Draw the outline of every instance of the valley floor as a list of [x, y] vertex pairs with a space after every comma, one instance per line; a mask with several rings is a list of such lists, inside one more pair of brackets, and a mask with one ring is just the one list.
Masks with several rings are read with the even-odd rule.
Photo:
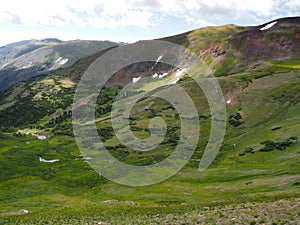
[[[0, 224], [73, 224], [234, 224], [300, 224], [300, 103], [300, 79], [298, 71], [288, 71], [277, 73], [267, 72], [251, 74], [246, 77], [242, 76], [221, 77], [219, 81], [227, 101], [227, 129], [223, 144], [216, 158], [207, 170], [200, 172], [198, 165], [209, 137], [211, 117], [203, 94], [192, 81], [183, 82], [182, 86], [192, 92], [194, 101], [198, 103], [201, 131], [198, 145], [191, 159], [183, 169], [166, 181], [144, 187], [130, 187], [113, 183], [101, 176], [89, 166], [71, 134], [71, 114], [66, 112], [56, 118], [44, 117], [36, 124], [43, 129], [39, 134], [49, 134], [45, 139], [41, 140], [25, 132], [32, 130], [32, 126], [15, 132], [5, 128], [0, 136]], [[121, 161], [134, 165], [149, 165], [167, 158], [171, 152], [171, 148], [177, 145], [180, 129], [177, 112], [160, 99], [148, 98], [133, 107], [130, 121], [134, 134], [143, 139], [149, 136], [149, 121], [156, 116], [164, 118], [169, 129], [163, 144], [153, 151], [140, 154], [125, 148], [119, 142], [112, 131], [111, 123], [106, 120], [108, 115], [99, 113], [99, 120], [96, 125], [97, 130], [113, 156]], [[15, 120], [28, 104], [24, 102], [13, 110], [17, 114], [11, 117], [8, 111], [3, 111], [2, 115], [7, 115], [6, 120]], [[118, 91], [108, 89], [102, 95], [113, 97]], [[49, 109], [47, 96], [38, 104]], [[109, 101], [101, 110], [105, 113], [109, 106]], [[152, 104], [151, 110], [146, 110]], [[129, 171], [119, 171], [125, 174]]]

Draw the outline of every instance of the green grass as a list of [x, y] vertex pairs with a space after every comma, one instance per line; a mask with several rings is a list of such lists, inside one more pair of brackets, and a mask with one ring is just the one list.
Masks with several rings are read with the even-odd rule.
[[[195, 102], [200, 120], [200, 138], [195, 152], [188, 164], [177, 174], [164, 182], [145, 187], [132, 187], [119, 185], [100, 176], [85, 162], [72, 136], [70, 108], [73, 87], [63, 89], [58, 79], [54, 79], [50, 94], [46, 92], [44, 82], [34, 81], [29, 88], [31, 96], [44, 92], [40, 100], [32, 102], [30, 97], [22, 100], [30, 106], [39, 106], [44, 109], [56, 109], [42, 114], [34, 112], [34, 121], [25, 126], [26, 117], [21, 117], [22, 126], [17, 128], [24, 131], [30, 131], [30, 126], [49, 135], [46, 140], [38, 140], [33, 136], [7, 133], [0, 133], [0, 224], [91, 224], [95, 221], [101, 221], [113, 224], [144, 224], [155, 223], [160, 224], [168, 221], [172, 224], [181, 223], [227, 224], [234, 223], [279, 223], [298, 221], [296, 207], [299, 206], [300, 182], [300, 126], [299, 122], [300, 108], [299, 84], [300, 80], [298, 72], [291, 69], [270, 72], [268, 68], [264, 71], [218, 78], [226, 100], [231, 99], [231, 103], [227, 104], [227, 118], [240, 112], [242, 124], [236, 127], [227, 122], [226, 135], [221, 149], [215, 161], [207, 170], [199, 173], [198, 164], [206, 145], [211, 129], [211, 119], [207, 101], [203, 93], [193, 80], [186, 79], [179, 83]], [[176, 111], [163, 99], [151, 97], [145, 98], [132, 108], [130, 118], [131, 131], [138, 137], [146, 139], [149, 135], [149, 120], [157, 115], [164, 119], [168, 127], [168, 133], [163, 144], [156, 149], [142, 154], [122, 146], [111, 131], [109, 109], [119, 89], [106, 88], [99, 96], [97, 111], [97, 128], [102, 135], [102, 140], [116, 158], [133, 165], [144, 165], [159, 161], [167, 157], [173, 150], [180, 132], [180, 125]], [[292, 145], [280, 150], [276, 149], [269, 152], [261, 152], [264, 141], [283, 142], [292, 137], [297, 137]], [[55, 163], [38, 162], [40, 156], [46, 159], [60, 159]], [[140, 90], [153, 90], [157, 84], [148, 84]], [[27, 215], [17, 215], [22, 208], [32, 212]], [[243, 216], [237, 218], [235, 214], [239, 208], [243, 209]], [[14, 105], [18, 111], [23, 111], [22, 103]], [[295, 61], [284, 64], [297, 69]], [[59, 85], [61, 92], [56, 89], [54, 85]], [[8, 111], [4, 111], [1, 115], [6, 115]], [[16, 116], [9, 119], [14, 122]], [[63, 96], [68, 96], [63, 103]], [[18, 94], [18, 100], [22, 99]]]
[[171, 224], [193, 224], [197, 223], [204, 224], [232, 224], [230, 223], [247, 224], [265, 223], [272, 224], [278, 223], [282, 224], [298, 222], [297, 207], [299, 210], [299, 198], [290, 198], [287, 200], [277, 200], [276, 197], [268, 200], [258, 200], [246, 202], [241, 201], [227, 204], [221, 203], [216, 204], [212, 203], [205, 205], [167, 205], [153, 205], [151, 206], [133, 205], [129, 202], [98, 203], [98, 204], [93, 203], [66, 207], [59, 209], [49, 209], [37, 212], [31, 212], [30, 214], [17, 216], [7, 215], [0, 217], [0, 223], [3, 224], [82, 224], [104, 223], [115, 224]]
[[[296, 73], [281, 73], [256, 79], [251, 82], [245, 81], [239, 77], [220, 78], [220, 83], [225, 96], [237, 97], [237, 101], [227, 106], [228, 117], [240, 110], [244, 123], [238, 127], [234, 127], [228, 124], [225, 141], [221, 150], [214, 163], [205, 172], [199, 172], [197, 159], [202, 155], [209, 132], [210, 126], [210, 119], [204, 119], [201, 123], [201, 135], [197, 150], [188, 165], [173, 177], [161, 183], [146, 187], [129, 187], [116, 184], [101, 177], [84, 162], [76, 145], [73, 138], [68, 136], [56, 136], [43, 140], [38, 140], [31, 136], [25, 136], [1, 135], [0, 150], [0, 190], [1, 219], [9, 223], [22, 223], [40, 221], [59, 223], [60, 220], [74, 224], [86, 221], [90, 223], [97, 220], [115, 223], [138, 221], [142, 223], [150, 223], [151, 219], [143, 221], [147, 212], [155, 216], [159, 210], [163, 216], [158, 221], [165, 221], [165, 215], [182, 220], [199, 219], [197, 215], [193, 216], [181, 217], [185, 212], [190, 215], [194, 215], [193, 207], [209, 205], [213, 203], [217, 205], [237, 201], [246, 202], [255, 199], [260, 199], [264, 201], [270, 196], [275, 199], [299, 195], [300, 166], [299, 161], [299, 141], [281, 151], [263, 152], [257, 151], [264, 146], [259, 143], [268, 140], [277, 141], [283, 141], [293, 136], [300, 137], [299, 116], [298, 77]], [[144, 139], [148, 134], [145, 130], [148, 126], [150, 117], [153, 113], [161, 115], [165, 120], [170, 128], [178, 126], [175, 111], [162, 100], [154, 98], [147, 98], [136, 105], [132, 111], [132, 125], [135, 129], [134, 133]], [[143, 154], [139, 154], [126, 149], [130, 153], [124, 155], [120, 149], [114, 150], [114, 156], [131, 164], [147, 163], [160, 159], [169, 142], [161, 146], [157, 150]], [[191, 93], [194, 101], [200, 103], [197, 107], [200, 115], [206, 115], [210, 113], [204, 109], [207, 104], [204, 100], [203, 94], [191, 80], [181, 85]], [[30, 210], [33, 214], [16, 217], [12, 215], [24, 208]], [[39, 162], [38, 156], [48, 159], [59, 159], [62, 161], [51, 164]], [[110, 123], [106, 119], [97, 123], [99, 129], [110, 127]], [[115, 146], [119, 144], [113, 137], [104, 141], [109, 146]], [[238, 155], [250, 147], [254, 149], [254, 154]], [[116, 204], [107, 206], [104, 200], [118, 200]], [[147, 105], [153, 110], [144, 110]], [[127, 204], [133, 201], [137, 206]], [[282, 127], [277, 130], [271, 130], [275, 127]], [[53, 207], [60, 208], [55, 211]]]
[[300, 63], [299, 59], [288, 59], [290, 60], [274, 61], [272, 62], [273, 66], [273, 68], [277, 69], [288, 70], [299, 70], [300, 68]]

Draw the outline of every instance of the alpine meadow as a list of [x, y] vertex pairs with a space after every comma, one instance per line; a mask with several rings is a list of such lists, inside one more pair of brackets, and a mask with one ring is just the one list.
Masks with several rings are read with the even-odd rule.
[[[154, 94], [160, 91], [169, 92], [173, 86], [178, 86], [189, 95], [195, 106], [199, 123], [199, 138], [192, 156], [180, 171], [164, 181], [145, 186], [122, 185], [110, 180], [90, 165], [91, 155], [82, 154], [74, 135], [74, 109], [84, 107], [90, 98], [75, 104], [74, 95], [85, 72], [99, 57], [132, 44], [104, 41], [64, 41], [53, 39], [23, 41], [0, 47], [0, 224], [186, 224], [300, 224], [300, 17], [279, 18], [256, 26], [240, 26], [231, 24], [220, 26], [209, 26], [173, 36], [166, 37], [156, 40], [172, 43], [189, 50], [203, 61], [210, 69], [221, 89], [226, 109], [226, 120], [220, 121], [224, 123], [225, 135], [217, 155], [207, 169], [199, 172], [199, 163], [209, 142], [215, 118], [210, 109], [211, 105], [204, 92], [195, 81], [203, 75], [196, 67], [193, 78], [187, 68], [177, 68], [163, 62], [166, 52], [156, 56], [157, 60], [134, 63], [118, 71], [105, 83], [96, 100], [94, 125], [100, 140], [114, 160], [107, 161], [108, 165], [115, 165], [117, 160], [125, 164], [141, 167], [156, 164], [170, 157], [179, 143], [182, 132], [181, 121], [182, 116], [171, 103]], [[129, 104], [135, 95], [148, 93], [131, 108], [128, 124], [132, 133], [139, 139], [149, 139], [153, 130], [150, 126], [154, 118], [160, 118], [166, 124], [166, 131], [160, 145], [148, 151], [138, 151], [127, 146], [116, 136], [112, 120], [113, 105], [117, 98]], [[81, 142], [84, 147], [90, 146], [88, 137]], [[121, 90], [129, 84], [132, 88], [125, 92]], [[117, 171], [124, 176], [131, 171]], [[161, 167], [161, 173], [167, 172], [168, 168]], [[117, 113], [122, 113], [122, 109], [116, 108]], [[150, 82], [140, 82], [145, 78]]]

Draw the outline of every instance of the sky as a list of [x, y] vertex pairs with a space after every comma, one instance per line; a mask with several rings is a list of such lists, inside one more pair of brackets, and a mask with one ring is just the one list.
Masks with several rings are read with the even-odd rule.
[[181, 33], [202, 27], [228, 24], [247, 25], [258, 25], [281, 17], [296, 16], [300, 16], [300, 0], [82, 0], [44, 0], [9, 0], [5, 1], [0, 1], [0, 46], [19, 41], [33, 39], [56, 38], [66, 41], [78, 39], [93, 40], [108, 40], [118, 42], [127, 42], [131, 43], [140, 40], [145, 40], [164, 37]]

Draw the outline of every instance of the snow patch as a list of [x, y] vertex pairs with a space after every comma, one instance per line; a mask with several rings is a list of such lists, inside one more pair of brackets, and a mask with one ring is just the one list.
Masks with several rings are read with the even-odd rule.
[[178, 69], [175, 75], [175, 77], [181, 77], [184, 72], [185, 74], [186, 70], [181, 68], [182, 69]]
[[58, 62], [62, 60], [62, 57], [59, 57], [55, 62], [57, 63]]
[[66, 64], [69, 60], [67, 57], [66, 59], [62, 59], [60, 63], [60, 65], [62, 65]]
[[84, 162], [88, 162], [88, 161], [92, 160], [92, 157], [88, 156], [84, 156], [83, 159]]
[[158, 74], [156, 73], [153, 75], [152, 76], [153, 78], [157, 78], [158, 76]]
[[230, 104], [231, 103], [231, 99], [230, 99], [225, 102], [228, 104]]
[[158, 57], [156, 61], [156, 64], [162, 59], [163, 55], [162, 55]]
[[135, 83], [139, 80], [140, 80], [141, 77], [137, 77], [139, 78], [133, 78], [133, 83]]
[[29, 210], [23, 209], [19, 211], [18, 214], [21, 215], [29, 214], [31, 212]]
[[168, 73], [163, 73], [161, 76], [160, 74], [158, 78], [160, 79], [168, 75]]
[[47, 160], [46, 160], [41, 157], [39, 157], [39, 161], [41, 162], [50, 163], [59, 162], [60, 160], [59, 159]]
[[22, 69], [26, 69], [32, 67], [33, 62], [30, 62], [30, 63], [20, 68]]
[[8, 63], [7, 63], [3, 65], [2, 66], [1, 68], [3, 69], [4, 68], [8, 65], [10, 64]]
[[32, 134], [32, 136], [34, 136], [38, 138], [39, 140], [43, 140], [46, 139], [46, 136], [36, 134]]
[[261, 30], [261, 31], [269, 29], [278, 23], [277, 22], [276, 20], [275, 22], [273, 22], [269, 24], [268, 24], [259, 30]]
[[66, 64], [69, 60], [68, 58], [64, 59], [61, 57], [60, 57], [54, 62], [56, 63], [60, 63], [58, 64], [62, 65]]

